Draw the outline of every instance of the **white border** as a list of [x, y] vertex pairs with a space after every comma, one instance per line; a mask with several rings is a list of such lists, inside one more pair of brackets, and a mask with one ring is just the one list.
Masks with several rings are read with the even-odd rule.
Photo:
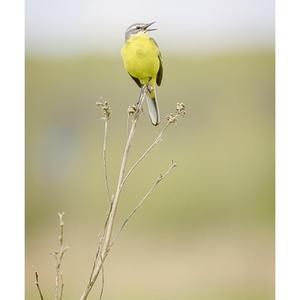
[[0, 112], [1, 112], [0, 121], [1, 152], [0, 157], [1, 182], [0, 215], [0, 239], [1, 245], [0, 249], [1, 299], [24, 299], [24, 5], [23, 1], [9, 0], [11, 1], [2, 1], [0, 5], [0, 97], [1, 101]]
[[300, 103], [300, 66], [299, 62], [300, 50], [300, 45], [299, 32], [300, 24], [299, 19], [300, 5], [299, 1], [285, 1], [281, 0], [276, 2], [276, 52], [277, 56], [276, 67], [276, 155], [276, 236], [276, 295], [278, 300], [300, 299], [300, 278], [299, 274], [300, 268], [300, 246], [299, 242], [300, 230], [300, 195], [299, 191], [300, 187], [300, 166], [299, 162], [300, 150], [300, 109], [299, 111]]

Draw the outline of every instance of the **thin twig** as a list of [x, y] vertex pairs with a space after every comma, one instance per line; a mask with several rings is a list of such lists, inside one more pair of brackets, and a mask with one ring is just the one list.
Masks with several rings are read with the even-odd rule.
[[107, 154], [106, 156], [107, 148], [107, 138], [108, 126], [108, 122], [111, 116], [111, 113], [109, 103], [106, 101], [102, 102], [96, 102], [96, 105], [102, 109], [102, 111], [103, 115], [102, 120], [104, 120], [104, 135], [103, 142], [102, 155], [104, 168], [105, 186], [106, 184], [107, 200], [110, 205], [111, 200], [109, 184], [108, 176], [107, 161]]
[[91, 285], [93, 276], [94, 276], [95, 269], [97, 265], [99, 259], [100, 259], [102, 267], [101, 266], [102, 275], [102, 279], [100, 295], [99, 300], [101, 299], [103, 294], [104, 288], [104, 268], [102, 259], [101, 254], [101, 250], [103, 239], [103, 235], [98, 235], [100, 236], [98, 244], [96, 253], [95, 258], [93, 262], [93, 266], [91, 272], [88, 285]]
[[168, 122], [167, 122], [161, 131], [158, 135], [154, 140], [153, 142], [145, 151], [140, 157], [131, 167], [127, 173], [123, 180], [122, 184], [123, 186], [125, 182], [133, 171], [139, 164], [148, 154], [157, 144], [161, 142], [163, 134], [164, 134], [165, 130], [169, 127], [170, 123]]
[[[105, 181], [107, 196], [107, 201], [109, 205], [109, 209], [107, 215], [105, 224], [104, 228], [104, 232], [105, 234], [107, 223], [107, 222], [111, 209], [112, 205], [113, 197], [110, 196], [110, 192], [108, 176], [107, 163], [107, 157], [106, 153], [107, 143], [108, 121], [110, 118], [111, 114], [110, 107], [107, 101], [103, 101], [105, 102], [97, 102], [96, 105], [102, 109], [103, 116], [102, 118], [104, 121], [104, 132], [103, 145], [102, 154], [104, 169], [104, 173]], [[99, 256], [101, 260], [101, 255], [100, 255], [103, 238], [103, 234], [101, 234], [99, 240], [98, 245], [90, 276], [89, 280], [89, 284], [91, 284], [95, 269], [97, 265], [99, 258]], [[102, 271], [103, 273], [103, 278], [104, 276], [104, 271]], [[102, 291], [101, 294], [103, 293]]]
[[37, 271], [35, 271], [35, 284], [38, 290], [39, 294], [41, 300], [45, 300], [44, 299], [40, 286], [39, 281], [39, 276]]
[[162, 141], [162, 139], [163, 135], [168, 127], [172, 124], [176, 124], [177, 121], [180, 116], [184, 116], [186, 114], [185, 107], [184, 103], [177, 103], [176, 107], [176, 111], [175, 114], [172, 113], [167, 116], [167, 121], [165, 125], [161, 131], [158, 135], [154, 140], [153, 142], [145, 151], [140, 157], [132, 166], [129, 170], [127, 174], [124, 178], [122, 184], [123, 185], [133, 171], [149, 153], [156, 145]]
[[101, 288], [100, 293], [99, 300], [101, 300], [102, 296], [103, 296], [104, 288], [105, 281], [103, 280], [105, 279], [104, 276], [104, 266], [103, 261], [101, 255], [98, 257], [100, 257], [102, 268], [101, 266], [102, 277]]
[[[93, 266], [91, 272], [89, 280], [89, 285], [93, 284], [92, 283], [92, 279], [94, 275], [95, 269], [100, 258], [101, 261], [102, 267], [102, 279], [101, 296], [102, 297], [104, 286], [104, 272], [103, 263], [101, 255], [101, 251], [103, 240], [103, 238], [104, 234], [100, 234], [99, 236], [99, 240], [96, 253], [95, 258], [93, 262]], [[111, 212], [112, 203], [111, 201], [109, 210], [106, 216], [106, 219], [104, 227], [104, 233], [106, 232], [107, 225], [110, 212]], [[113, 201], [113, 196], [112, 199]]]
[[104, 171], [106, 187], [108, 203], [110, 203], [111, 199], [110, 195], [110, 191], [108, 178], [107, 161], [106, 149], [107, 141], [108, 122], [108, 119], [105, 119], [104, 126], [104, 133], [103, 150], [103, 157]]
[[[104, 290], [104, 269], [103, 262], [101, 254], [101, 250], [103, 239], [103, 235], [100, 235], [100, 236], [99, 240], [95, 257], [93, 264], [92, 270], [90, 276], [88, 285], [92, 285], [92, 282], [95, 270], [96, 267], [99, 259], [100, 259], [101, 270], [102, 276], [101, 288], [100, 293], [99, 300], [101, 300]], [[106, 228], [106, 225], [105, 226]]]
[[59, 300], [62, 300], [63, 294], [64, 284], [63, 280], [63, 276], [61, 274], [61, 287]]
[[61, 300], [63, 295], [63, 290], [64, 286], [63, 279], [61, 271], [61, 267], [62, 261], [64, 254], [68, 248], [69, 247], [67, 247], [63, 245], [64, 237], [64, 224], [63, 220], [64, 212], [60, 213], [58, 213], [59, 219], [60, 233], [58, 238], [59, 242], [59, 251], [55, 251], [51, 254], [54, 256], [56, 263], [56, 271], [55, 284], [55, 288], [54, 299], [57, 300]]
[[124, 177], [125, 169], [128, 158], [129, 151], [130, 149], [135, 132], [138, 119], [140, 115], [142, 105], [146, 96], [147, 91], [147, 87], [145, 85], [142, 89], [138, 103], [132, 119], [131, 126], [125, 146], [121, 164], [116, 192], [115, 192], [105, 228], [103, 244], [101, 248], [101, 260], [95, 268], [95, 272], [83, 293], [80, 300], [86, 300], [92, 288], [96, 281], [100, 271], [103, 269], [103, 265], [106, 257], [110, 249], [110, 245], [112, 233], [113, 226], [119, 201], [119, 197], [121, 193], [123, 185], [122, 184]]
[[129, 122], [130, 116], [131, 115], [127, 114], [126, 130], [126, 139], [128, 136], [129, 126]]
[[150, 195], [159, 183], [170, 173], [172, 169], [176, 167], [176, 163], [172, 161], [172, 163], [168, 169], [162, 174], [159, 176], [158, 177], [154, 183], [150, 188], [148, 191], [128, 216], [123, 223], [120, 228], [114, 239], [111, 244], [110, 247], [112, 247], [115, 242], [118, 238], [121, 233], [129, 221], [134, 215], [137, 211], [144, 203], [145, 201]]
[[90, 283], [92, 278], [92, 277], [94, 273], [95, 268], [97, 264], [99, 256], [101, 249], [101, 245], [103, 240], [103, 236], [101, 235], [99, 239], [99, 240], [96, 253], [95, 258], [93, 262], [93, 266], [91, 272], [89, 280]]
[[112, 198], [110, 205], [109, 210], [106, 217], [104, 228], [104, 234], [98, 235], [100, 236], [99, 240], [95, 257], [93, 264], [93, 265], [89, 280], [89, 285], [93, 284], [92, 283], [92, 280], [96, 266], [100, 258], [101, 263], [102, 279], [102, 283], [101, 287], [100, 298], [98, 299], [101, 299], [103, 294], [104, 288], [104, 269], [103, 262], [101, 254], [101, 250], [103, 241], [103, 237], [106, 231], [108, 220], [111, 210], [112, 207], [113, 195]]

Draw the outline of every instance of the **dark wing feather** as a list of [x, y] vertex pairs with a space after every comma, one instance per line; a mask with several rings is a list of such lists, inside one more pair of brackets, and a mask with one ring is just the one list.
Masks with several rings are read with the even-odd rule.
[[[162, 57], [161, 53], [159, 50], [159, 55], [158, 56], [160, 64], [159, 69], [157, 75], [156, 82], [158, 86], [160, 86], [162, 81], [163, 73]], [[157, 47], [159, 49], [159, 47], [155, 40], [152, 37], [151, 39], [153, 42]]]
[[139, 79], [133, 76], [129, 73], [128, 73], [131, 77], [141, 89], [142, 85], [139, 80]]
[[160, 86], [161, 82], [162, 82], [163, 72], [162, 59], [160, 54], [159, 57], [160, 65], [156, 80], [158, 86]]

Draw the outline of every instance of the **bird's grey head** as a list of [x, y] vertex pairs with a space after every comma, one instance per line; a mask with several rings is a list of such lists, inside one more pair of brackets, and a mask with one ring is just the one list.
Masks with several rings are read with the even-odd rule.
[[131, 35], [136, 34], [140, 32], [145, 32], [157, 30], [156, 28], [149, 28], [151, 25], [155, 23], [156, 22], [153, 22], [149, 23], [137, 23], [133, 24], [127, 28], [126, 32], [125, 33], [125, 40], [127, 40]]

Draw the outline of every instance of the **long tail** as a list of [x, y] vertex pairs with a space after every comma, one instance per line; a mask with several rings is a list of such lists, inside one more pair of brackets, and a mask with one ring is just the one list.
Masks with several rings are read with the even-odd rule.
[[156, 126], [158, 125], [160, 121], [160, 117], [158, 105], [157, 101], [155, 85], [153, 85], [152, 88], [153, 88], [152, 91], [147, 93], [147, 101], [149, 113], [150, 118], [153, 125]]

